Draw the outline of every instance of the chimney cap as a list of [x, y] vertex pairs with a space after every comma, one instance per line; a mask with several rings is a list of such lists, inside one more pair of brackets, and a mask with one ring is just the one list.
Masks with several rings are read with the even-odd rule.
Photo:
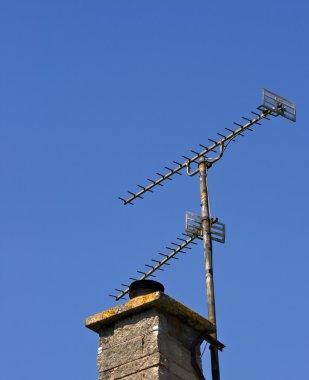
[[164, 286], [160, 283], [156, 281], [150, 280], [137, 280], [132, 283], [129, 287], [129, 293], [130, 299], [143, 295], [145, 295], [153, 293], [159, 291], [164, 292]]
[[122, 304], [88, 317], [85, 322], [87, 328], [98, 333], [106, 326], [111, 325], [117, 321], [124, 320], [124, 319], [142, 311], [145, 311], [150, 309], [154, 309], [166, 315], [170, 315], [182, 320], [201, 333], [206, 332], [211, 333], [215, 331], [215, 326], [207, 319], [203, 317], [179, 302], [175, 300], [161, 291], [159, 291], [146, 295], [143, 297], [137, 297], [126, 302], [127, 303]]

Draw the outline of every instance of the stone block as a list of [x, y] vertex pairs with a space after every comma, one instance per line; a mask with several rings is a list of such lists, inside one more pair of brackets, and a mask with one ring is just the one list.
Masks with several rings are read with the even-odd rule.
[[141, 337], [136, 338], [125, 342], [114, 345], [102, 350], [102, 352], [98, 354], [98, 367], [99, 371], [104, 371], [118, 367], [124, 364], [140, 358], [142, 357], [142, 349], [143, 345]]
[[99, 335], [100, 336], [99, 341], [100, 346], [104, 345], [105, 346], [116, 344], [120, 342], [123, 342], [139, 335], [143, 335], [150, 331], [154, 326], [158, 326], [159, 320], [158, 316], [154, 310], [148, 310], [143, 313], [138, 313], [123, 320], [116, 321], [112, 326], [105, 326], [100, 330]]
[[104, 371], [100, 372], [99, 380], [112, 380], [121, 379], [131, 375], [136, 375], [137, 377], [139, 373], [141, 373], [147, 369], [161, 366], [162, 367], [167, 367], [167, 362], [165, 358], [157, 352], [155, 354], [138, 359], [123, 365], [115, 368], [112, 370]]
[[122, 380], [159, 380], [159, 369], [158, 367], [154, 367], [145, 370], [137, 374], [127, 376], [122, 378]]

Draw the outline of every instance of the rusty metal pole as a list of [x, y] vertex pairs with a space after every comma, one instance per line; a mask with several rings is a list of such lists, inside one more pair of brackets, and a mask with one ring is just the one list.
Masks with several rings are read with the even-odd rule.
[[[212, 252], [211, 227], [208, 192], [207, 179], [207, 170], [209, 165], [203, 156], [199, 160], [200, 185], [201, 207], [201, 214], [202, 228], [204, 252], [206, 279], [207, 302], [208, 308], [208, 319], [216, 326], [215, 296], [214, 291], [213, 269], [212, 260]], [[215, 347], [210, 347], [212, 378], [214, 380], [220, 380], [219, 362], [218, 351]], [[212, 335], [213, 338], [217, 339], [217, 327]]]

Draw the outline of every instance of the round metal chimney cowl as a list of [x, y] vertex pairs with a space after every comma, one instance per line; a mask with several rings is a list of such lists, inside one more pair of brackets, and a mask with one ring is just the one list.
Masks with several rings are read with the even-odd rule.
[[141, 296], [153, 293], [159, 291], [164, 292], [164, 286], [160, 283], [156, 281], [150, 280], [137, 280], [139, 281], [134, 281], [129, 287], [129, 295], [130, 299], [140, 296]]

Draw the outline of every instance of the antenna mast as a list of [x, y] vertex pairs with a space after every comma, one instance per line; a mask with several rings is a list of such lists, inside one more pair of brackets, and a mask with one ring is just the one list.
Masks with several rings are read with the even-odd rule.
[[[203, 241], [205, 266], [207, 299], [208, 313], [208, 319], [212, 322], [215, 327], [215, 331], [211, 336], [215, 339], [217, 339], [217, 331], [214, 287], [213, 270], [213, 266], [212, 262], [213, 260], [210, 217], [209, 198], [207, 180], [207, 170], [212, 164], [203, 157], [201, 157], [199, 161], [200, 187], [201, 209], [201, 222]], [[212, 376], [213, 380], [220, 380], [218, 349], [211, 345], [210, 348], [211, 362]]]

